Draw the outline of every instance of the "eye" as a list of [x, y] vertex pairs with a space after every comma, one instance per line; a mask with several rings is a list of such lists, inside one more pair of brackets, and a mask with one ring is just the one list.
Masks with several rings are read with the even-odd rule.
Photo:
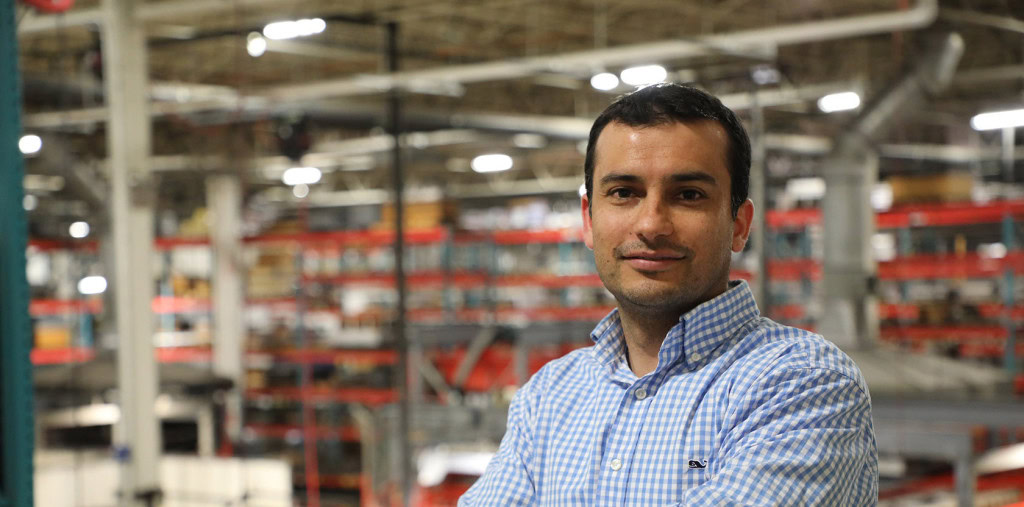
[[618, 199], [626, 199], [636, 196], [632, 189], [622, 187], [618, 187], [610, 190], [607, 195], [613, 198]]
[[689, 201], [692, 200], [698, 200], [704, 198], [705, 194], [701, 191], [697, 189], [684, 189], [678, 194], [681, 199]]

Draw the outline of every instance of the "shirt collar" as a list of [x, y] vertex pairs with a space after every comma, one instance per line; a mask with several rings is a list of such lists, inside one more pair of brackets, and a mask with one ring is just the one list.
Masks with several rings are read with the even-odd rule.
[[[730, 282], [728, 290], [722, 294], [697, 306], [681, 316], [678, 324], [669, 331], [660, 349], [658, 371], [668, 367], [684, 357], [693, 370], [708, 360], [719, 346], [733, 335], [734, 331], [750, 320], [759, 316], [759, 311], [747, 281], [739, 280]], [[626, 349], [618, 308], [614, 308], [594, 329], [590, 335], [595, 344], [593, 354], [598, 363], [612, 372], [620, 361], [625, 361]]]

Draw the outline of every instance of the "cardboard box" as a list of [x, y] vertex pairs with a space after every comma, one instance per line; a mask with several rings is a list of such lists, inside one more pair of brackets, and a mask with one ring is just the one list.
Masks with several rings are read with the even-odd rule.
[[923, 175], [898, 175], [889, 177], [887, 181], [892, 189], [893, 205], [925, 203], [943, 203], [971, 201], [974, 179], [969, 173], [961, 171], [951, 171], [947, 173]]

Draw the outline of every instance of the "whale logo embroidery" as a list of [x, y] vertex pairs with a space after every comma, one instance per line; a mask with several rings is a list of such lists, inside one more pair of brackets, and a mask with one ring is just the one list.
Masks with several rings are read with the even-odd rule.
[[706, 460], [702, 462], [697, 460], [689, 460], [689, 469], [705, 469], [707, 465], [707, 461]]

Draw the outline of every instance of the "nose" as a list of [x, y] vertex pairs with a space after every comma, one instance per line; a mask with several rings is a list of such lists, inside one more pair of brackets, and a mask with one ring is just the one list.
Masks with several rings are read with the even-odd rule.
[[659, 237], [671, 235], [674, 231], [674, 225], [671, 218], [671, 212], [670, 208], [661, 198], [649, 196], [644, 201], [642, 205], [638, 207], [638, 215], [636, 218], [634, 229], [639, 238], [643, 240], [652, 241]]

